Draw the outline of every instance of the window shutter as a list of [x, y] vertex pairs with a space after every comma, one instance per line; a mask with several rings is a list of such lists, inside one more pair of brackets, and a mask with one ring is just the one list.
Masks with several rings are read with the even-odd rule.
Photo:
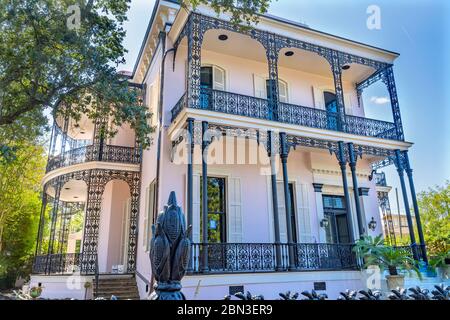
[[279, 101], [283, 103], [288, 103], [288, 87], [286, 83], [282, 81], [279, 81]]
[[194, 174], [193, 177], [193, 220], [192, 233], [193, 231], [192, 238], [194, 243], [199, 243], [200, 241], [200, 175]]
[[344, 99], [345, 111], [347, 115], [353, 115], [353, 111], [352, 98], [351, 94], [347, 93], [348, 94], [344, 94]]
[[255, 74], [253, 75], [254, 79], [254, 93], [255, 97], [265, 99], [267, 99], [267, 92], [266, 79], [262, 77]]
[[241, 182], [240, 178], [229, 178], [229, 188], [228, 186], [229, 194], [228, 200], [229, 198], [228, 235], [228, 242], [233, 243], [241, 243], [243, 240], [243, 223], [242, 219]]
[[314, 87], [312, 88], [313, 90], [314, 104], [315, 108], [325, 110], [325, 106], [323, 90], [322, 90], [317, 87]]
[[305, 243], [310, 243], [314, 241], [314, 239], [312, 236], [311, 225], [310, 210], [308, 192], [308, 187], [306, 184], [302, 184], [297, 187], [297, 212], [299, 231], [299, 238], [300, 242]]
[[213, 89], [216, 90], [225, 91], [225, 71], [222, 69], [217, 67], [213, 67]]
[[280, 241], [283, 243], [287, 243], [287, 237], [286, 216], [285, 200], [284, 193], [284, 186], [283, 182], [277, 182], [277, 186], [278, 208], [279, 224], [280, 228]]

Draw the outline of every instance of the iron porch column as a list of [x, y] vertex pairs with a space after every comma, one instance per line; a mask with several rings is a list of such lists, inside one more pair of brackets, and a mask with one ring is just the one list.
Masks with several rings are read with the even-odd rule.
[[387, 87], [390, 97], [394, 123], [395, 123], [396, 135], [397, 139], [404, 141], [404, 135], [402, 122], [399, 104], [394, 75], [392, 65], [385, 70], [385, 74], [383, 78], [382, 78]]
[[360, 238], [364, 235], [365, 231], [365, 227], [363, 222], [362, 213], [359, 194], [358, 191], [358, 184], [356, 170], [357, 160], [355, 154], [353, 142], [348, 144], [349, 158], [349, 164], [351, 171], [352, 177], [353, 189], [357, 218], [358, 228], [359, 234], [359, 238]]
[[208, 263], [208, 180], [207, 159], [207, 155], [208, 143], [206, 135], [209, 127], [208, 122], [204, 121], [202, 123], [202, 241], [203, 245], [202, 258], [202, 267], [201, 271], [206, 274], [209, 270]]
[[415, 215], [419, 238], [420, 242], [421, 252], [422, 259], [428, 264], [428, 260], [425, 241], [423, 231], [420, 215], [417, 199], [413, 178], [413, 171], [410, 164], [408, 153], [407, 151], [404, 152], [405, 166], [405, 170], [407, 174], [410, 187], [411, 197], [412, 197], [413, 207]]
[[[187, 140], [187, 176], [187, 225], [193, 227], [193, 157], [195, 144], [194, 143], [194, 119], [190, 118], [187, 121]], [[190, 260], [187, 271], [190, 274], [193, 270], [194, 258], [191, 251]], [[188, 236], [191, 241], [191, 244], [193, 240], [192, 230]]]
[[274, 136], [273, 132], [269, 130], [268, 135], [268, 155], [270, 159], [271, 165], [271, 177], [272, 199], [273, 206], [274, 228], [275, 245], [276, 261], [276, 271], [281, 271], [283, 270], [281, 250], [281, 243], [279, 222], [278, 199], [277, 185], [276, 162], [276, 155], [277, 153], [275, 149]]
[[281, 151], [281, 157], [283, 173], [283, 182], [285, 199], [286, 221], [287, 237], [289, 257], [289, 263], [288, 270], [295, 270], [294, 251], [293, 235], [292, 231], [291, 214], [292, 209], [291, 206], [291, 200], [290, 196], [289, 183], [287, 163], [289, 152], [287, 144], [287, 140], [286, 133], [280, 133]]
[[345, 108], [344, 101], [344, 97], [342, 81], [342, 67], [341, 62], [338, 51], [332, 50], [329, 62], [330, 62], [335, 86], [335, 91], [337, 104], [338, 118], [338, 127], [339, 131], [343, 132], [347, 132], [346, 123]]
[[413, 224], [410, 209], [408, 198], [405, 181], [404, 176], [404, 166], [403, 161], [400, 150], [395, 150], [395, 163], [399, 177], [402, 191], [407, 220], [408, 222], [408, 227], [414, 259], [418, 260], [417, 250]]
[[[187, 121], [187, 131], [188, 136], [187, 147], [187, 222], [188, 226], [193, 226], [193, 164], [194, 146], [195, 148], [194, 141], [194, 119], [190, 118]], [[192, 232], [189, 239], [192, 241]]]
[[347, 213], [347, 225], [349, 237], [349, 242], [354, 243], [353, 223], [352, 219], [350, 203], [350, 198], [348, 188], [347, 173], [346, 169], [347, 163], [344, 146], [344, 142], [340, 141], [338, 144], [339, 149], [338, 150], [338, 159], [341, 170], [342, 176], [344, 196], [345, 198]]
[[269, 120], [278, 121], [279, 115], [279, 100], [278, 67], [278, 53], [276, 45], [275, 36], [271, 34], [269, 36], [271, 38], [266, 49], [266, 53], [268, 61], [269, 75], [269, 90], [268, 94], [269, 106]]

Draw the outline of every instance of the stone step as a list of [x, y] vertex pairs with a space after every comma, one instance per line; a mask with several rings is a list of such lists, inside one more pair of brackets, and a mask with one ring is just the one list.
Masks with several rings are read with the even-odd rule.
[[113, 295], [120, 300], [139, 300], [139, 292], [137, 287], [136, 280], [133, 276], [127, 275], [112, 275], [101, 276], [98, 280], [98, 287], [95, 293], [95, 297], [101, 297], [106, 299], [110, 299]]
[[108, 282], [100, 283], [99, 281], [98, 286], [101, 287], [114, 287], [118, 288], [123, 287], [133, 287], [137, 284], [135, 283], [124, 283]]

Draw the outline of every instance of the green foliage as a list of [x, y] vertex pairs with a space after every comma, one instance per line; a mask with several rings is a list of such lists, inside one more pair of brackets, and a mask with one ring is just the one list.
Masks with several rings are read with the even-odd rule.
[[30, 260], [34, 252], [34, 250], [40, 215], [41, 204], [40, 195], [40, 182], [44, 174], [45, 165], [46, 159], [44, 155], [44, 148], [35, 140], [30, 142], [15, 142], [12, 146], [16, 149], [14, 159], [10, 161], [0, 162], [0, 278], [7, 278], [14, 281], [17, 276], [26, 276], [30, 270]]
[[[147, 121], [150, 115], [140, 104], [136, 92], [128, 88], [128, 79], [116, 71], [116, 66], [124, 61], [123, 55], [126, 51], [122, 44], [126, 33], [123, 27], [130, 0], [94, 0], [76, 2], [72, 0], [0, 0], [0, 93], [0, 128], [12, 126], [20, 127], [24, 121], [32, 128], [41, 127], [46, 124], [43, 110], [48, 109], [53, 113], [66, 113], [78, 120], [83, 113], [93, 120], [106, 115], [111, 116], [115, 125], [120, 125], [127, 121], [136, 132], [138, 139], [145, 148], [150, 144], [149, 135], [152, 131]], [[68, 28], [68, 24], [73, 15], [68, 6], [81, 4], [81, 20], [78, 28]], [[60, 108], [60, 106], [70, 106], [70, 108]], [[8, 145], [3, 140], [0, 145]]]
[[424, 232], [425, 239], [430, 256], [444, 254], [450, 251], [450, 181], [447, 181], [443, 187], [430, 188], [428, 191], [418, 194], [418, 202], [420, 210], [420, 214]]
[[441, 267], [445, 267], [447, 266], [447, 262], [450, 258], [450, 251], [446, 252], [443, 252], [438, 254], [438, 255], [431, 257], [430, 261], [429, 262], [430, 265], [433, 269]]
[[407, 270], [409, 273], [411, 270], [415, 271], [419, 278], [421, 278], [421, 274], [416, 266], [417, 262], [412, 258], [410, 252], [403, 249], [390, 247], [385, 245], [382, 234], [374, 238], [370, 236], [365, 236], [357, 241], [354, 250], [357, 254], [358, 257], [364, 261], [364, 267], [377, 266], [382, 270], [388, 270], [391, 275], [397, 274], [397, 268]]
[[215, 11], [218, 15], [222, 13], [229, 14], [231, 18], [230, 21], [236, 25], [244, 23], [248, 26], [258, 23], [259, 19], [259, 15], [266, 13], [272, 0], [242, 0], [238, 1], [232, 0], [182, 0], [182, 6], [187, 7], [191, 5], [194, 9], [200, 5], [205, 4], [210, 5]]

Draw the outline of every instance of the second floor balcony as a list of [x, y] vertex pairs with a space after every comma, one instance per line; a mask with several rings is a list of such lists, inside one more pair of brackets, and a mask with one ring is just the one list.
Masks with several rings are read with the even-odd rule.
[[50, 158], [47, 165], [47, 172], [49, 172], [57, 169], [87, 162], [100, 161], [116, 163], [139, 164], [141, 159], [141, 153], [139, 148], [111, 145], [88, 145], [67, 151], [62, 154]]
[[[217, 112], [298, 126], [379, 139], [405, 142], [393, 70], [393, 62], [399, 54], [377, 48], [373, 48], [357, 43], [350, 44], [337, 39], [339, 46], [328, 38], [309, 33], [308, 28], [294, 27], [288, 32], [283, 28], [269, 30], [261, 24], [257, 29], [245, 30], [235, 27], [227, 21], [193, 12], [186, 19], [180, 33], [172, 32], [175, 52], [170, 93], [184, 94], [172, 110], [172, 122], [176, 121], [177, 116], [185, 109]], [[383, 97], [374, 102], [375, 94], [370, 92], [370, 102], [364, 101], [364, 90], [379, 81], [385, 83], [385, 88], [377, 88], [377, 96]]]
[[[337, 112], [329, 111], [292, 104], [279, 102], [276, 113], [273, 112], [270, 104], [270, 100], [245, 95], [206, 88], [201, 88], [199, 109], [235, 115], [250, 117], [265, 120], [275, 120], [282, 123], [291, 124], [313, 128], [336, 131], [363, 136], [394, 140], [401, 140], [397, 133], [395, 124], [390, 122], [355, 116], [346, 115], [343, 124]], [[172, 120], [173, 122], [183, 109], [187, 107], [187, 95], [185, 94], [172, 110]]]
[[77, 121], [67, 118], [57, 117], [54, 123], [50, 145], [49, 156], [47, 166], [47, 173], [58, 169], [85, 163], [94, 162], [98, 162], [119, 163], [131, 165], [138, 165], [141, 161], [141, 150], [135, 141], [135, 135], [132, 129], [125, 125], [115, 129], [118, 133], [113, 137], [104, 137], [96, 133], [98, 132], [97, 125], [92, 122], [86, 115], [82, 115], [81, 120]]

